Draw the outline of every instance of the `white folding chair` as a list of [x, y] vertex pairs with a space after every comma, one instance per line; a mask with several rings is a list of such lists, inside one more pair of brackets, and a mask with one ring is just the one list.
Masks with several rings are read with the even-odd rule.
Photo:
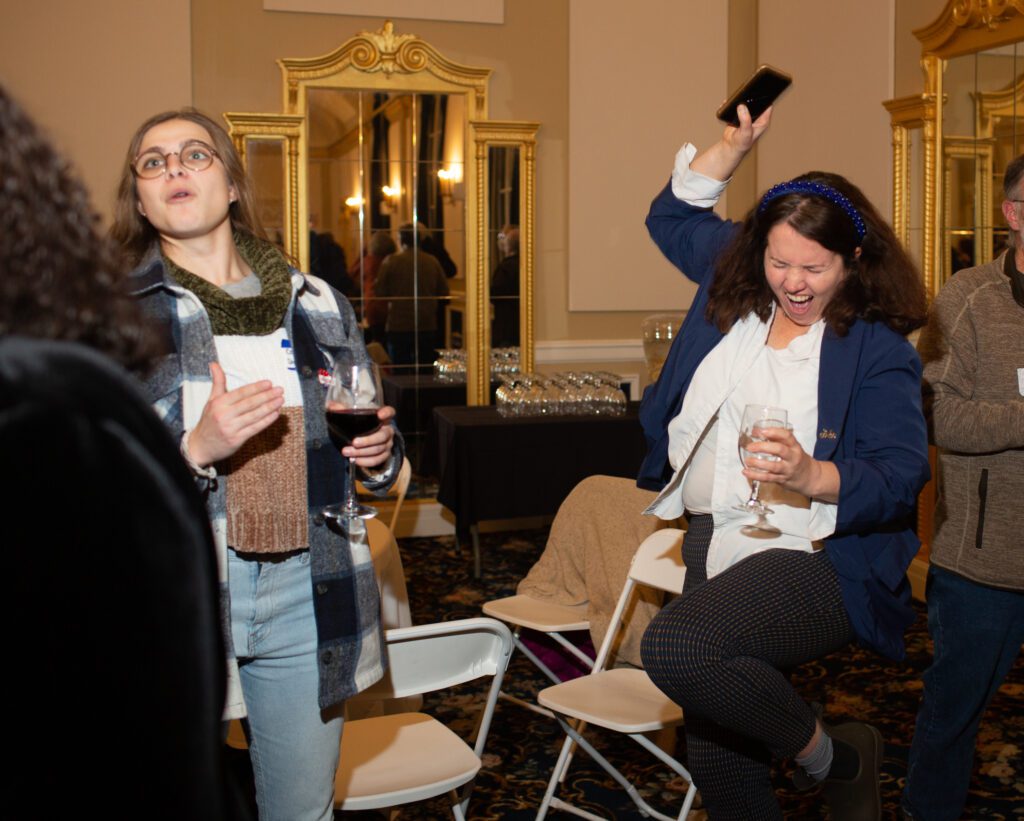
[[428, 693], [488, 676], [493, 676], [477, 729], [473, 748], [439, 721], [422, 713], [405, 713], [348, 721], [344, 728], [335, 787], [335, 808], [353, 811], [392, 807], [450, 793], [453, 818], [464, 821], [473, 783], [478, 772], [498, 694], [512, 648], [511, 634], [505, 625], [491, 618], [476, 618], [389, 630], [386, 634], [389, 671], [383, 680], [356, 698], [389, 699]]
[[[381, 611], [381, 622], [385, 630], [412, 626], [412, 620], [405, 576], [398, 545], [393, 532], [377, 518], [365, 520], [366, 532], [380, 593]], [[372, 700], [360, 696], [347, 701], [345, 705], [345, 717], [346, 721], [393, 713], [418, 711], [422, 706], [422, 696], [415, 695], [407, 698]]]
[[556, 798], [555, 792], [567, 766], [574, 742], [589, 755], [625, 790], [643, 815], [666, 821], [677, 821], [656, 810], [645, 801], [638, 791], [570, 722], [577, 721], [627, 735], [690, 783], [678, 819], [684, 819], [692, 804], [696, 790], [689, 773], [683, 765], [643, 735], [683, 722], [683, 711], [658, 689], [643, 670], [632, 668], [608, 668], [617, 637], [624, 626], [624, 615], [637, 585], [644, 585], [672, 593], [681, 593], [685, 573], [680, 548], [684, 533], [674, 529], [663, 529], [647, 537], [637, 550], [610, 624], [590, 675], [543, 689], [538, 696], [539, 703], [553, 712], [567, 736], [537, 815], [538, 821], [546, 817], [549, 808], [561, 809], [581, 817], [601, 821], [601, 817]]
[[[544, 633], [584, 665], [589, 671], [595, 662], [562, 634], [567, 632], [588, 630], [587, 604], [571, 606], [551, 603], [524, 594], [486, 602], [482, 609], [485, 614], [513, 626], [512, 639], [515, 646], [525, 656], [555, 685], [562, 681], [521, 639], [521, 632], [524, 628]], [[527, 709], [551, 717], [550, 711], [502, 691], [500, 697]]]
[[412, 626], [412, 620], [404, 570], [398, 546], [393, 531], [377, 518], [365, 520], [367, 536], [381, 597], [381, 620], [385, 629]]

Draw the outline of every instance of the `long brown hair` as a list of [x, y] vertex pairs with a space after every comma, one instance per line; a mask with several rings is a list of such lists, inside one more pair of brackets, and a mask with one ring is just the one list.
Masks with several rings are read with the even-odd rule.
[[739, 319], [753, 312], [764, 321], [770, 317], [774, 297], [764, 274], [764, 257], [768, 233], [776, 224], [787, 223], [804, 237], [841, 256], [848, 274], [824, 311], [825, 321], [842, 337], [856, 320], [882, 322], [901, 335], [909, 333], [926, 322], [926, 295], [920, 273], [885, 220], [857, 187], [838, 174], [814, 171], [797, 177], [795, 181], [822, 183], [846, 197], [860, 215], [867, 230], [862, 240], [851, 216], [838, 205], [825, 197], [807, 193], [788, 193], [755, 206], [747, 215], [738, 234], [717, 261], [714, 281], [710, 289], [706, 317], [724, 333]]
[[0, 295], [0, 335], [16, 334], [30, 337], [72, 341], [91, 346], [129, 368], [143, 370], [153, 349], [148, 330], [136, 305], [122, 289], [123, 278], [113, 246], [99, 232], [99, 219], [91, 207], [87, 191], [23, 110], [0, 86]]
[[235, 189], [238, 198], [229, 206], [229, 216], [233, 230], [250, 234], [264, 240], [268, 240], [258, 218], [253, 194], [247, 175], [231, 139], [223, 128], [209, 116], [193, 108], [185, 108], [178, 110], [166, 111], [149, 118], [137, 129], [129, 144], [118, 188], [113, 224], [109, 234], [121, 249], [129, 266], [136, 266], [159, 235], [150, 223], [139, 211], [136, 179], [132, 171], [132, 165], [139, 152], [144, 135], [153, 127], [174, 120], [185, 120], [195, 123], [207, 131], [224, 167], [229, 182]]

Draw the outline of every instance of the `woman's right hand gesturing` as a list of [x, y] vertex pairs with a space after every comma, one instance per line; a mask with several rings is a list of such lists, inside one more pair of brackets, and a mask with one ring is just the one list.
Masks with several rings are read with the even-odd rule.
[[219, 364], [215, 362], [210, 364], [213, 387], [198, 424], [189, 434], [186, 444], [189, 455], [196, 464], [204, 468], [231, 455], [250, 438], [275, 422], [284, 403], [283, 388], [276, 387], [267, 379], [227, 391], [225, 374]]

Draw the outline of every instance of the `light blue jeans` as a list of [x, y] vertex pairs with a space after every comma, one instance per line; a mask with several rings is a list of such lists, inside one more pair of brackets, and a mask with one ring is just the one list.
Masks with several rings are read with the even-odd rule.
[[229, 577], [232, 639], [240, 668], [241, 685], [248, 712], [250, 752], [254, 774], [260, 821], [331, 821], [333, 814], [334, 782], [342, 730], [341, 705], [324, 712], [318, 708], [317, 639], [312, 599], [308, 551], [287, 558], [259, 561], [241, 558], [229, 549]]

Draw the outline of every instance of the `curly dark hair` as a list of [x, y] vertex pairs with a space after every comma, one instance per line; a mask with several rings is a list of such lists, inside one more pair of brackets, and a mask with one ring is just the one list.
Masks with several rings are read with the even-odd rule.
[[796, 181], [821, 183], [843, 194], [859, 212], [867, 229], [862, 241], [850, 216], [830, 200], [814, 194], [789, 193], [770, 200], [762, 211], [759, 203], [747, 214], [740, 231], [718, 260], [705, 316], [724, 333], [738, 320], [753, 312], [765, 322], [770, 316], [774, 297], [765, 277], [764, 262], [768, 233], [776, 224], [787, 223], [802, 236], [841, 256], [848, 273], [823, 313], [827, 324], [843, 337], [855, 321], [881, 322], [904, 336], [925, 324], [927, 312], [926, 294], [919, 271], [887, 223], [858, 188], [840, 175], [816, 171], [797, 176]]
[[140, 150], [143, 137], [152, 127], [174, 120], [185, 120], [197, 124], [208, 132], [230, 182], [236, 190], [237, 198], [230, 206], [229, 215], [233, 229], [269, 242], [258, 216], [251, 185], [241, 160], [229, 135], [213, 118], [192, 107], [162, 112], [151, 117], [139, 126], [130, 141], [123, 166], [117, 194], [114, 219], [110, 235], [121, 250], [127, 265], [133, 267], [139, 263], [150, 247], [158, 238], [157, 231], [139, 211], [135, 176], [132, 172], [132, 165]]
[[0, 333], [80, 342], [107, 355], [136, 372], [145, 368], [154, 349], [149, 333], [134, 301], [126, 295], [115, 249], [98, 231], [99, 219], [92, 209], [86, 189], [74, 176], [67, 162], [53, 148], [25, 112], [0, 85], [0, 319]]

